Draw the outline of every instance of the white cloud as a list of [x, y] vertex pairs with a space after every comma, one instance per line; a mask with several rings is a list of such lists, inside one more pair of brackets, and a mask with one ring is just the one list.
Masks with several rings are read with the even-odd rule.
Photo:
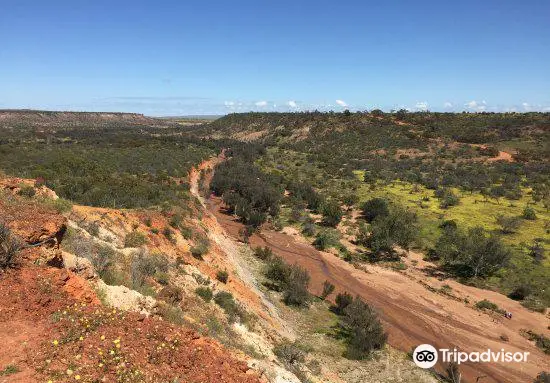
[[473, 109], [477, 107], [478, 105], [478, 103], [474, 100], [471, 101], [465, 104], [468, 108]]
[[235, 105], [235, 102], [231, 101], [225, 101], [224, 104], [226, 107], [230, 107]]
[[267, 104], [267, 101], [259, 101], [254, 104], [259, 107], [263, 107], [267, 106], [268, 102]]
[[346, 102], [342, 100], [337, 99], [336, 101], [335, 99], [336, 104], [337, 104], [342, 107], [346, 107], [348, 106]]
[[485, 111], [487, 108], [487, 104], [485, 100], [479, 102], [475, 100], [473, 100], [468, 102], [464, 105], [467, 107], [471, 110], [479, 112]]
[[454, 105], [450, 102], [445, 102], [443, 106], [448, 109], [448, 108], [452, 108], [453, 106]]
[[287, 102], [287, 105], [292, 108], [297, 108], [297, 103], [295, 101], [291, 100]]
[[417, 102], [415, 105], [416, 108], [420, 110], [426, 110], [428, 107], [428, 103], [424, 101], [422, 102]]
[[524, 102], [523, 101], [522, 106], [525, 111], [531, 111], [532, 108], [530, 104], [526, 102]]

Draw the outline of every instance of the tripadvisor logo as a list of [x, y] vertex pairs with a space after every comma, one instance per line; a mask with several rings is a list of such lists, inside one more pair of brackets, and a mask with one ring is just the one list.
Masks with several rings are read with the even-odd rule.
[[432, 346], [428, 344], [424, 344], [417, 346], [413, 353], [413, 360], [417, 366], [426, 369], [433, 367], [437, 363], [438, 359], [438, 351]]
[[484, 362], [526, 362], [530, 352], [507, 352], [503, 349], [495, 352], [488, 349], [482, 352], [465, 352], [454, 349], [437, 349], [431, 345], [427, 344], [417, 346], [413, 353], [413, 360], [417, 366], [425, 369], [432, 368], [437, 363], [440, 354], [444, 363], [453, 362], [459, 364], [466, 362], [471, 362], [475, 363]]

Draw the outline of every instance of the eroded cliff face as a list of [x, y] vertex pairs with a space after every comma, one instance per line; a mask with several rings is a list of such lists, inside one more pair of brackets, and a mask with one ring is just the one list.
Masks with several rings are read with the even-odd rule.
[[[108, 243], [121, 253], [113, 253], [124, 259], [110, 259], [114, 263], [123, 262], [130, 249], [124, 247], [124, 233], [135, 231], [141, 213], [130, 213], [77, 206], [64, 215], [55, 210], [41, 196], [25, 197], [18, 194], [20, 187], [13, 187], [14, 183], [20, 184], [23, 180], [3, 179], [0, 183], [0, 221], [8, 235], [19, 243], [16, 259], [0, 272], [0, 341], [4, 346], [0, 355], [0, 367], [9, 366], [9, 382], [30, 382], [114, 379], [120, 382], [181, 380], [192, 382], [258, 382], [258, 375], [246, 365], [244, 354], [228, 349], [215, 340], [199, 334], [200, 326], [181, 318], [181, 323], [171, 323], [165, 311], [174, 308], [159, 299], [169, 299], [170, 295], [158, 294], [159, 301], [122, 286], [108, 286], [98, 277], [96, 260], [91, 253], [73, 254], [63, 250], [65, 240], [82, 226], [94, 232], [88, 236], [99, 243]], [[164, 250], [171, 259], [188, 254], [189, 245], [181, 239], [169, 242], [152, 235], [151, 244], [142, 249]], [[136, 310], [138, 303], [126, 305], [127, 311], [116, 309], [127, 301], [129, 295], [149, 303], [141, 310]], [[99, 232], [90, 229], [89, 222], [95, 222]], [[167, 219], [158, 217], [158, 224], [164, 224]], [[179, 285], [175, 277], [170, 286], [175, 287]], [[152, 282], [153, 288], [166, 289], [166, 285], [155, 286]], [[24, 180], [23, 185], [32, 185], [31, 180]]]

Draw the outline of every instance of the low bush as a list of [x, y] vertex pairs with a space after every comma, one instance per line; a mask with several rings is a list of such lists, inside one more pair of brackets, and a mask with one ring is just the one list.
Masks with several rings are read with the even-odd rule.
[[300, 363], [303, 363], [305, 360], [305, 352], [298, 347], [295, 343], [287, 342], [282, 343], [278, 344], [274, 347], [273, 352], [285, 365], [290, 366]]
[[339, 242], [340, 236], [339, 232], [333, 229], [325, 229], [318, 233], [315, 240], [314, 240], [313, 244], [317, 249], [321, 250], [325, 250], [331, 247], [336, 246]]
[[521, 224], [521, 221], [519, 217], [513, 216], [506, 216], [499, 214], [496, 218], [496, 222], [501, 228], [501, 232], [504, 234], [512, 234], [516, 232]]
[[169, 227], [168, 226], [163, 229], [162, 233], [166, 238], [167, 239], [171, 242], [175, 242], [176, 240], [174, 236], [174, 234], [173, 230]]
[[28, 198], [32, 198], [36, 193], [35, 189], [31, 186], [26, 185], [22, 187], [21, 188], [18, 192], [19, 195]]
[[244, 309], [235, 301], [232, 294], [224, 291], [221, 291], [214, 295], [214, 302], [223, 309], [227, 316], [230, 323], [238, 321], [244, 323], [248, 320], [248, 315]]
[[363, 215], [367, 222], [372, 222], [376, 218], [380, 216], [385, 216], [389, 214], [389, 205], [387, 200], [382, 198], [374, 198], [367, 201], [362, 205], [362, 209]]
[[167, 258], [162, 254], [149, 254], [146, 250], [142, 250], [134, 254], [130, 267], [130, 272], [132, 284], [132, 288], [138, 291], [144, 287], [147, 287], [147, 278], [150, 278], [154, 276], [158, 273], [167, 273], [169, 266]]
[[537, 218], [536, 212], [532, 207], [528, 206], [526, 206], [523, 211], [522, 216], [523, 219], [530, 220], [536, 220]]
[[269, 247], [265, 246], [266, 247], [256, 247], [254, 250], [254, 255], [258, 258], [264, 261], [266, 261], [272, 258], [273, 256], [273, 252]]
[[353, 299], [352, 295], [346, 292], [342, 293], [337, 294], [335, 301], [335, 305], [331, 308], [335, 313], [339, 315], [343, 315], [345, 310], [353, 300]]
[[278, 291], [282, 291], [283, 287], [287, 282], [290, 274], [290, 270], [287, 264], [283, 260], [280, 256], [274, 255], [269, 260], [266, 266], [265, 275], [273, 284], [274, 289]]
[[504, 313], [504, 310], [500, 309], [496, 304], [486, 299], [479, 301], [475, 304], [475, 307], [479, 309], [486, 310], [494, 311], [500, 313]]
[[204, 301], [209, 302], [211, 301], [213, 297], [213, 293], [211, 289], [212, 288], [202, 286], [200, 287], [198, 287], [195, 291], [196, 294], [204, 300]]
[[321, 299], [325, 300], [328, 296], [334, 292], [335, 288], [335, 286], [327, 280], [323, 283], [323, 290], [321, 294]]
[[340, 222], [342, 218], [343, 214], [342, 210], [339, 203], [336, 201], [329, 200], [322, 204], [321, 209], [321, 213], [323, 216], [323, 224], [333, 227], [337, 226]]
[[190, 248], [190, 251], [193, 257], [197, 259], [202, 260], [204, 255], [208, 253], [210, 244], [209, 243], [208, 239], [204, 238], [200, 238], [194, 246]]
[[535, 296], [531, 295], [521, 302], [521, 305], [532, 311], [540, 312], [541, 313], [545, 313], [547, 307], [545, 303], [539, 298]]
[[384, 331], [383, 327], [375, 311], [366, 303], [361, 298], [357, 297], [344, 309], [344, 315], [342, 318], [341, 325], [349, 335], [347, 339], [347, 347], [346, 356], [351, 359], [362, 359], [369, 356], [372, 351], [382, 349], [387, 341], [387, 335]]
[[0, 222], [0, 269], [5, 269], [9, 267], [13, 267], [17, 265], [17, 256], [19, 251], [22, 247], [22, 244], [20, 240], [12, 234], [10, 229], [4, 224]]
[[228, 272], [224, 270], [221, 270], [217, 272], [216, 277], [217, 280], [225, 284], [226, 283], [228, 282], [228, 278], [229, 276]]
[[527, 285], [521, 285], [516, 287], [513, 291], [508, 294], [508, 297], [514, 300], [519, 301], [523, 300], [528, 296], [531, 294], [531, 287]]
[[182, 301], [183, 297], [183, 292], [181, 288], [173, 286], [167, 286], [163, 288], [162, 288], [159, 293], [157, 297], [162, 300], [172, 305], [176, 305]]
[[283, 301], [288, 305], [294, 305], [299, 306], [308, 304], [310, 299], [310, 295], [308, 291], [308, 288], [310, 280], [310, 276], [307, 270], [297, 265], [291, 265], [287, 282], [284, 287], [284, 294]]
[[124, 243], [124, 247], [134, 248], [139, 247], [147, 243], [147, 237], [143, 234], [137, 231], [132, 231], [126, 235]]

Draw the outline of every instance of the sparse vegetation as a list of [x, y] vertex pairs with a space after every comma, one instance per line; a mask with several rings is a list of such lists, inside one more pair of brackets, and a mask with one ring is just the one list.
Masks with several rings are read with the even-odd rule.
[[226, 270], [219, 270], [216, 275], [216, 279], [224, 284], [228, 282], [229, 274]]
[[15, 365], [9, 364], [11, 365], [7, 365], [4, 369], [0, 371], [0, 376], [6, 376], [14, 374], [20, 371], [20, 369]]
[[196, 294], [204, 300], [204, 301], [209, 302], [211, 301], [213, 297], [213, 293], [211, 289], [212, 288], [201, 286], [195, 290]]
[[20, 240], [12, 234], [10, 229], [5, 224], [0, 222], [0, 269], [5, 269], [9, 267], [14, 267], [17, 263], [17, 256], [19, 251], [22, 247], [22, 244]]
[[139, 247], [147, 243], [147, 238], [143, 233], [136, 231], [132, 231], [126, 235], [124, 242], [124, 246], [127, 247]]
[[191, 255], [195, 258], [201, 260], [202, 260], [204, 255], [208, 253], [210, 244], [207, 238], [202, 237], [197, 240], [195, 245], [190, 248]]
[[498, 313], [503, 314], [505, 310], [500, 309], [496, 304], [488, 300], [484, 299], [484, 300], [476, 302], [475, 307], [479, 309], [486, 310], [494, 311]]
[[323, 284], [323, 289], [321, 295], [321, 299], [325, 300], [326, 298], [334, 292], [335, 288], [335, 286], [331, 283], [329, 281], [325, 281]]
[[353, 359], [362, 359], [369, 356], [373, 350], [379, 350], [384, 347], [387, 339], [387, 335], [384, 331], [376, 313], [371, 307], [360, 298], [357, 297], [343, 309], [343, 314], [341, 325], [348, 335], [346, 357]]

